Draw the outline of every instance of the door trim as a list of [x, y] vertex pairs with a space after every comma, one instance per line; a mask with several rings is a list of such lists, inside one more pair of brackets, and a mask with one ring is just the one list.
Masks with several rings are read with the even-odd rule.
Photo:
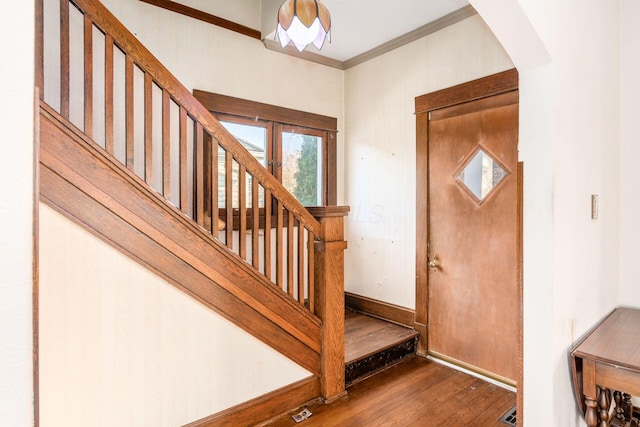
[[[516, 69], [512, 69], [503, 72], [420, 96], [415, 98], [416, 130], [416, 293], [415, 328], [421, 332], [418, 348], [418, 353], [425, 356], [428, 351], [428, 342], [427, 337], [429, 305], [429, 289], [427, 269], [428, 245], [428, 146], [429, 142], [428, 133], [428, 123], [431, 112], [443, 108], [518, 90], [518, 73]], [[518, 226], [517, 263], [519, 283], [518, 292], [519, 307], [516, 307], [519, 320], [518, 349], [519, 356], [517, 381], [518, 385], [518, 402], [521, 403], [522, 375], [522, 264], [522, 164], [519, 162], [518, 173]]]

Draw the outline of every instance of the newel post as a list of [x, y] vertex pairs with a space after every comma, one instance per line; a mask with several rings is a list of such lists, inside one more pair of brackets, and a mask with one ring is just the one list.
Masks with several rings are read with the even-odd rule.
[[315, 313], [322, 321], [321, 369], [322, 373], [321, 382], [321, 396], [327, 402], [334, 400], [345, 394], [344, 355], [344, 251], [348, 245], [344, 238], [344, 218], [348, 213], [350, 208], [346, 206], [325, 206], [309, 208], [310, 213], [321, 223], [321, 232], [315, 243], [315, 271], [314, 275], [315, 289]]

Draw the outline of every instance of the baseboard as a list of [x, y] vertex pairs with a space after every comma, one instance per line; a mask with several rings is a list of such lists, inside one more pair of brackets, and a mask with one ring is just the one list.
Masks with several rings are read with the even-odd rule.
[[310, 377], [244, 403], [188, 424], [182, 427], [238, 426], [258, 425], [299, 407], [320, 397], [320, 383], [318, 378]]
[[345, 292], [345, 303], [347, 308], [370, 315], [408, 327], [414, 328], [415, 315], [415, 311], [410, 309], [356, 294]]

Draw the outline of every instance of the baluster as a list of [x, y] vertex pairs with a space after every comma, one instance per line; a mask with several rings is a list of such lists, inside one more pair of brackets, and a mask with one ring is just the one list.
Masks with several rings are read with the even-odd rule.
[[179, 168], [180, 208], [183, 213], [188, 214], [189, 210], [188, 205], [188, 190], [187, 145], [187, 110], [182, 106], [180, 106], [179, 111]]
[[259, 232], [260, 228], [259, 223], [259, 185], [258, 181], [255, 176], [251, 178], [252, 190], [252, 264], [255, 269], [259, 269], [259, 261], [260, 257], [259, 250]]
[[298, 286], [298, 301], [304, 305], [305, 299], [305, 269], [304, 262], [305, 246], [304, 241], [305, 229], [300, 221], [298, 221], [297, 234], [297, 250], [298, 258], [297, 256], [298, 272], [297, 276]]
[[625, 419], [629, 419], [630, 421], [633, 417], [633, 403], [631, 399], [631, 395], [626, 393], [624, 393], [624, 413]]
[[287, 218], [288, 222], [287, 227], [287, 288], [289, 296], [293, 297], [294, 295], [295, 284], [294, 281], [294, 246], [294, 216], [291, 211], [287, 210]]
[[69, 120], [70, 116], [70, 44], [69, 35], [70, 31], [69, 12], [69, 4], [68, 0], [60, 0], [60, 113], [65, 119]]
[[623, 413], [624, 411], [622, 407], [622, 393], [618, 391], [615, 391], [614, 394], [615, 410], [616, 416], [615, 414], [616, 419], [623, 420], [624, 418]]
[[162, 158], [163, 190], [163, 194], [166, 199], [170, 201], [171, 193], [170, 166], [171, 137], [170, 134], [170, 119], [171, 115], [170, 111], [171, 103], [170, 95], [167, 90], [163, 88], [162, 97]]
[[226, 212], [226, 244], [229, 249], [233, 250], [233, 231], [234, 227], [233, 214], [233, 158], [230, 152], [225, 152], [225, 190]]
[[204, 143], [203, 128], [201, 124], [196, 121], [195, 138], [195, 164], [196, 178], [195, 176], [196, 209], [195, 213], [197, 224], [204, 228], [204, 202], [205, 198], [204, 193], [204, 187], [205, 175], [203, 170], [205, 166], [204, 159]]
[[145, 181], [149, 186], [153, 185], [153, 103], [153, 79], [149, 73], [145, 73], [144, 88], [144, 151], [145, 173]]
[[586, 412], [585, 413], [585, 420], [588, 427], [596, 427], [598, 424], [598, 418], [596, 409], [598, 405], [596, 401], [585, 397]]
[[309, 308], [312, 313], [315, 313], [315, 252], [314, 254], [315, 246], [315, 235], [308, 229], [307, 238], [307, 252], [308, 250], [307, 258], [308, 266], [307, 271]]
[[277, 199], [276, 206], [276, 274], [276, 283], [280, 288], [284, 290], [283, 283], [283, 260], [284, 256], [283, 227], [283, 211], [282, 202]]
[[85, 14], [84, 17], [84, 133], [91, 139], [93, 139], [93, 24], [91, 18]]
[[271, 219], [272, 211], [272, 201], [271, 192], [265, 188], [264, 191], [264, 203], [265, 215], [264, 238], [264, 275], [268, 278], [266, 279], [272, 280], [271, 257], [271, 241], [272, 232], [271, 234], [272, 218]]
[[114, 156], [114, 41], [111, 35], [105, 33], [105, 149], [110, 155]]
[[130, 55], [126, 54], [125, 61], [125, 132], [126, 162], [126, 167], [134, 172], [134, 64], [133, 59]]
[[209, 192], [211, 208], [210, 210], [211, 216], [211, 231], [214, 237], [218, 240], [221, 227], [219, 216], [219, 147], [217, 142], [214, 138], [207, 134], [211, 143], [209, 146], [211, 151], [209, 157], [211, 160], [209, 166], [210, 171], [208, 171], [211, 183], [209, 187]]
[[241, 164], [239, 167], [239, 174], [238, 178], [239, 188], [239, 240], [239, 255], [244, 261], [247, 258], [246, 243], [247, 226], [246, 215], [247, 212], [246, 207], [246, 170], [245, 166]]

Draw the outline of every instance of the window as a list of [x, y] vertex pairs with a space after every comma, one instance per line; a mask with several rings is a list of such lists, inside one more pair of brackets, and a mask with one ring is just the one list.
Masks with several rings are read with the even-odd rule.
[[336, 205], [336, 147], [337, 119], [230, 97], [196, 90], [194, 94], [203, 104], [239, 142], [305, 206]]

